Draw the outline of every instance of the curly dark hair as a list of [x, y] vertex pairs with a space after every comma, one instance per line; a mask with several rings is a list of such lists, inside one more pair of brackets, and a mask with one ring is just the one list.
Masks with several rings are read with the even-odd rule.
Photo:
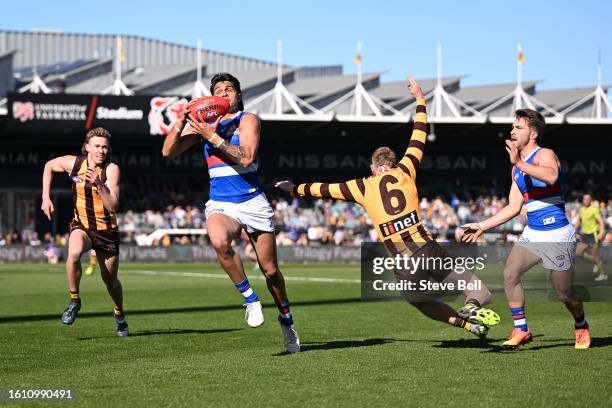
[[211, 79], [210, 91], [213, 96], [214, 94], [214, 88], [217, 83], [227, 81], [232, 83], [237, 92], [238, 96], [238, 110], [244, 110], [244, 104], [242, 98], [242, 94], [239, 80], [235, 77], [229, 73], [225, 72], [221, 72], [214, 75]]

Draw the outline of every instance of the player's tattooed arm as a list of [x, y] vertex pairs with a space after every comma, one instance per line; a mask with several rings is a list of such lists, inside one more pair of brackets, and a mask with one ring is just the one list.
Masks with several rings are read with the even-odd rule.
[[245, 149], [241, 146], [227, 143], [224, 139], [218, 147], [219, 151], [220, 150], [225, 154], [231, 159], [238, 164], [241, 164], [242, 158], [246, 157], [246, 153]]
[[231, 145], [230, 143], [225, 142], [220, 146], [228, 146], [223, 151], [240, 165], [245, 168], [249, 167], [255, 160], [259, 144], [261, 127], [259, 118], [255, 115], [251, 113], [244, 113], [243, 117], [241, 118], [239, 130], [240, 138], [240, 146]]
[[188, 122], [195, 132], [216, 148], [220, 150], [225, 154], [233, 161], [246, 169], [254, 162], [258, 147], [260, 135], [260, 123], [258, 117], [250, 113], [245, 113], [240, 122], [239, 132], [240, 136], [240, 146], [229, 143], [216, 133], [221, 117], [215, 122], [211, 124], [195, 121], [189, 117]]

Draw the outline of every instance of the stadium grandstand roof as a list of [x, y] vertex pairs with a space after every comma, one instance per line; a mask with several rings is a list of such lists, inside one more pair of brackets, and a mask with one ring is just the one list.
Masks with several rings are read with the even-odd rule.
[[[465, 87], [459, 89], [453, 94], [477, 110], [482, 110], [493, 103], [514, 90], [516, 86], [516, 83], [509, 83], [505, 84], [484, 85]], [[536, 86], [539, 81], [525, 81], [522, 84], [524, 90], [530, 94], [534, 94]]]
[[[120, 80], [130, 92], [139, 95], [158, 95], [191, 96], [197, 76], [198, 48], [135, 36], [118, 37], [114, 35], [82, 34], [41, 31], [0, 31], [0, 114], [6, 114], [6, 93], [12, 91], [29, 90], [28, 85], [38, 77], [52, 93], [83, 94], [102, 94], [111, 92], [120, 66]], [[248, 109], [258, 113], [266, 120], [286, 120], [409, 121], [414, 99], [409, 95], [404, 82], [381, 82], [382, 72], [367, 72], [345, 75], [341, 66], [292, 67], [283, 65], [279, 74], [277, 63], [208, 50], [202, 50], [201, 79], [206, 88], [214, 72], [230, 71], [240, 79], [245, 103]], [[419, 79], [428, 100], [435, 102], [437, 109], [430, 119], [433, 123], [466, 122], [482, 123], [486, 121], [509, 123], [513, 120], [513, 111], [518, 107], [535, 107], [554, 122], [599, 123], [612, 124], [610, 104], [607, 97], [608, 84], [590, 88], [576, 88], [538, 91], [539, 80], [463, 87], [461, 83], [465, 76], [442, 77], [439, 73], [439, 78]]]

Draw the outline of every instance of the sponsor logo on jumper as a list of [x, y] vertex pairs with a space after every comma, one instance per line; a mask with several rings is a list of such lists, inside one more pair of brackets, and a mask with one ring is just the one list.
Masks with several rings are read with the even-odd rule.
[[384, 237], [403, 231], [407, 229], [412, 226], [416, 225], [419, 221], [418, 215], [415, 210], [404, 216], [397, 218], [393, 220], [379, 225], [381, 231]]

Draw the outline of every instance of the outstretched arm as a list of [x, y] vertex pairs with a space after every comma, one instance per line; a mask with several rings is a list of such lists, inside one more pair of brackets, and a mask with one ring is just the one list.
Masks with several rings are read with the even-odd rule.
[[416, 173], [423, 156], [427, 133], [427, 123], [426, 104], [423, 93], [420, 86], [412, 77], [408, 77], [408, 84], [411, 94], [416, 100], [416, 110], [411, 138], [404, 156], [396, 166], [414, 179], [416, 179]]
[[50, 221], [51, 220], [51, 216], [54, 211], [54, 207], [50, 195], [53, 173], [58, 172], [65, 172], [70, 173], [77, 157], [72, 155], [68, 155], [55, 158], [50, 160], [45, 165], [42, 180], [42, 202], [41, 209]]
[[466, 231], [461, 240], [465, 242], [475, 242], [483, 232], [502, 224], [515, 217], [520, 211], [524, 200], [519, 188], [513, 180], [509, 196], [509, 203], [501, 210], [491, 217], [483, 221], [476, 223], [470, 223], [460, 226]]
[[289, 181], [282, 181], [275, 184], [275, 186], [289, 193], [294, 197], [299, 196], [304, 196], [335, 199], [363, 204], [365, 191], [365, 184], [363, 179], [356, 179], [341, 183], [307, 183], [296, 185]]

